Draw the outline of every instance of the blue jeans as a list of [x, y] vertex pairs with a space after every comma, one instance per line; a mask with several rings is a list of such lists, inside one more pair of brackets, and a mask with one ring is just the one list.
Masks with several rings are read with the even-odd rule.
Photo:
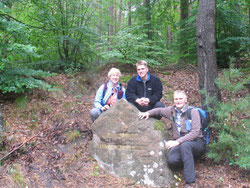
[[187, 141], [175, 147], [171, 148], [168, 154], [168, 163], [170, 168], [173, 167], [181, 165], [183, 165], [183, 172], [186, 183], [191, 183], [195, 182], [196, 179], [195, 174], [195, 169], [194, 158], [196, 158], [200, 156], [204, 151], [204, 144], [205, 144], [203, 140], [198, 138], [192, 141]]
[[97, 108], [93, 108], [92, 110], [91, 108], [90, 115], [93, 123], [98, 117], [99, 117], [102, 112], [101, 110]]

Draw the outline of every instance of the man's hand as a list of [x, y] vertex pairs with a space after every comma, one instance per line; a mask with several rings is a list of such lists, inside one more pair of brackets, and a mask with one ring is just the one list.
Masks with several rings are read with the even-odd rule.
[[174, 140], [169, 140], [171, 141], [165, 142], [165, 145], [166, 149], [170, 149], [171, 148], [179, 145], [180, 143], [179, 142]]
[[148, 106], [149, 102], [150, 102], [149, 98], [141, 97], [143, 98], [137, 98], [135, 102], [139, 104], [141, 106]]
[[102, 111], [107, 111], [105, 110], [109, 109], [110, 106], [108, 105], [106, 105], [101, 108]]
[[149, 98], [143, 98], [145, 97], [141, 98], [142, 101], [145, 106], [147, 106], [148, 105], [150, 101]]
[[147, 112], [139, 112], [138, 116], [140, 120], [141, 119], [146, 119], [146, 121], [149, 117], [149, 113]]

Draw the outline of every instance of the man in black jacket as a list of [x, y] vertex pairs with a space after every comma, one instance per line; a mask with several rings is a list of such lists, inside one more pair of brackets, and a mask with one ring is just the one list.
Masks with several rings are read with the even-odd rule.
[[164, 107], [164, 105], [160, 100], [162, 97], [162, 84], [159, 78], [150, 74], [148, 68], [147, 63], [145, 60], [141, 60], [136, 63], [137, 71], [138, 75], [130, 79], [128, 83], [126, 93], [126, 97], [129, 102], [133, 104], [142, 112], [144, 112], [154, 108], [163, 107]]

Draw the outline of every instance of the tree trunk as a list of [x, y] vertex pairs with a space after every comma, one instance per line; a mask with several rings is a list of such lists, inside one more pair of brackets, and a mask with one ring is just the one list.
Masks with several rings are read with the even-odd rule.
[[[1, 142], [1, 138], [3, 130], [3, 114], [2, 116], [1, 104], [0, 106], [0, 140]], [[0, 142], [0, 144], [1, 144], [1, 143]]]
[[131, 11], [131, 0], [128, 2], [128, 13], [129, 11], [128, 16], [128, 25], [130, 29], [132, 24]]
[[[172, 45], [173, 38], [172, 35], [171, 28], [172, 27], [168, 26], [167, 39], [168, 37], [168, 45]], [[170, 56], [172, 54], [170, 49], [168, 53], [169, 53]]]
[[110, 23], [109, 28], [109, 36], [113, 36], [114, 28], [114, 4], [113, 0], [111, 0], [111, 4], [109, 8]]
[[[181, 13], [180, 18], [180, 22], [181, 22], [187, 18], [188, 16], [189, 9], [189, 5], [188, 0], [181, 0], [180, 9]], [[181, 30], [183, 27], [183, 25], [181, 25]]]
[[[185, 31], [182, 31], [183, 28], [185, 28], [184, 21], [184, 20], [188, 18], [189, 6], [188, 0], [181, 0], [180, 3], [180, 30], [181, 30], [180, 32], [179, 41], [182, 43], [179, 48], [180, 52], [180, 54], [184, 54], [182, 55], [189, 53], [187, 52], [188, 44], [187, 40], [188, 40], [185, 36]], [[180, 63], [186, 62], [186, 61], [185, 57], [182, 57], [179, 59]]]
[[148, 39], [148, 40], [152, 40], [153, 35], [152, 31], [151, 18], [151, 9], [150, 0], [144, 0], [144, 2], [146, 10], [146, 23], [145, 25], [147, 33]]
[[119, 11], [118, 21], [119, 29], [121, 28], [122, 24], [122, 8], [123, 4], [122, 6], [123, 0], [120, 0], [120, 4]]
[[[208, 107], [214, 109], [214, 103], [207, 104], [207, 97], [214, 97], [218, 100], [220, 100], [220, 93], [215, 83], [215, 79], [218, 77], [216, 57], [216, 45], [215, 47], [216, 39], [216, 0], [200, 0], [199, 3], [198, 13], [196, 23], [196, 29], [197, 49], [198, 61], [199, 81], [199, 85], [201, 90], [205, 90], [206, 94], [207, 95], [201, 94], [202, 104], [203, 108], [208, 109]], [[211, 118], [214, 119], [213, 113]]]

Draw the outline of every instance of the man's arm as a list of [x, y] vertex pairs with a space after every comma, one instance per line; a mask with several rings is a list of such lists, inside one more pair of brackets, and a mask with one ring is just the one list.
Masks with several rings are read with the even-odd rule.
[[127, 101], [129, 101], [131, 103], [135, 104], [135, 102], [138, 97], [136, 95], [136, 80], [135, 82], [134, 78], [131, 78], [128, 83], [126, 91], [126, 97]]
[[152, 116], [158, 116], [165, 117], [169, 119], [171, 119], [171, 110], [172, 106], [168, 106], [170, 107], [158, 108], [156, 108], [148, 111], [146, 112], [140, 112], [138, 115], [139, 118], [142, 119], [147, 119]]

